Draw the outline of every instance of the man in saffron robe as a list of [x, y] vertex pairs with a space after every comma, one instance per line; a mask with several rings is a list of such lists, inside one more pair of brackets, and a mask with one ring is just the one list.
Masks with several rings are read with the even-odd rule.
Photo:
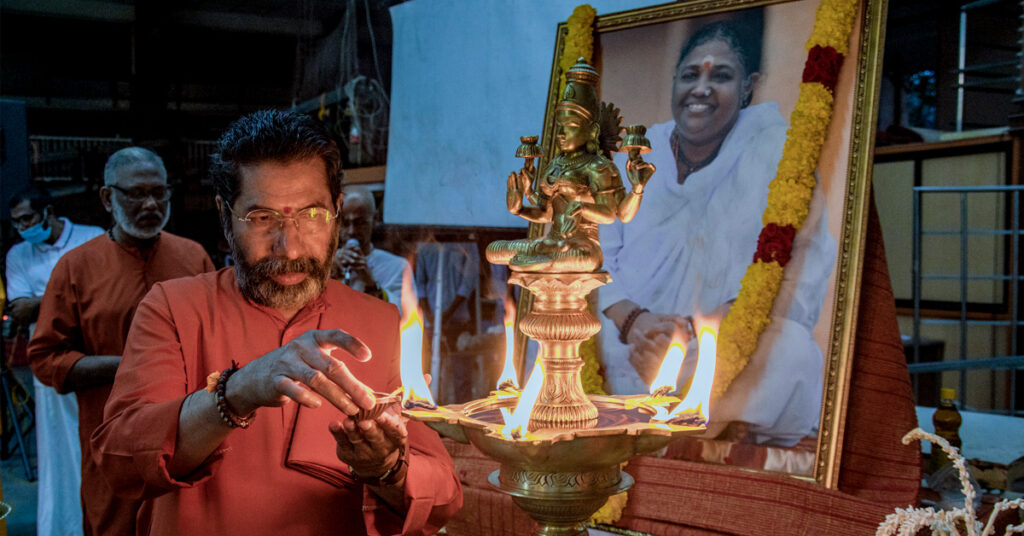
[[85, 535], [134, 535], [139, 501], [116, 497], [92, 458], [89, 437], [101, 421], [136, 306], [155, 282], [194, 275], [215, 268], [199, 243], [161, 231], [168, 221], [170, 192], [165, 168], [159, 156], [145, 149], [130, 147], [115, 152], [106, 163], [101, 199], [106, 209], [113, 214], [115, 223], [111, 230], [68, 252], [57, 262], [42, 301], [37, 329], [29, 347], [31, 367], [38, 380], [62, 393], [75, 393], [78, 401], [82, 464], [81, 497]]
[[387, 391], [399, 386], [399, 313], [395, 306], [351, 289], [328, 277], [337, 243], [341, 186], [340, 153], [321, 124], [301, 114], [262, 110], [242, 118], [224, 132], [211, 170], [222, 226], [238, 265], [198, 277], [157, 284], [138, 308], [103, 423], [92, 438], [99, 462], [119, 493], [144, 499], [138, 534], [301, 535], [327, 534], [424, 534], [436, 532], [461, 505], [461, 489], [451, 461], [437, 435], [420, 423], [404, 421], [394, 407], [373, 419], [356, 419], [359, 410], [373, 407], [372, 391]]

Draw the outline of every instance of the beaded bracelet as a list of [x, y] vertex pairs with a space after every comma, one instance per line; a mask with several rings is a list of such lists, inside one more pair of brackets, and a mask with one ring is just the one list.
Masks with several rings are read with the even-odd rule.
[[232, 359], [231, 367], [226, 369], [222, 372], [217, 380], [215, 392], [218, 412], [226, 425], [232, 428], [238, 428], [247, 429], [252, 423], [255, 415], [255, 411], [244, 417], [238, 415], [228, 407], [226, 396], [226, 384], [229, 377], [238, 371], [238, 364]]
[[642, 314], [649, 311], [649, 309], [636, 307], [628, 314], [620, 330], [619, 339], [622, 344], [628, 344], [628, 334], [630, 331], [637, 318]]

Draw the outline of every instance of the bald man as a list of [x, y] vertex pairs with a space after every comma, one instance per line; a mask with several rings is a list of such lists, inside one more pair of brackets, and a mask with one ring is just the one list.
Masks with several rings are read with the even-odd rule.
[[397, 306], [404, 320], [410, 311], [403, 309], [402, 303], [414, 304], [418, 301], [412, 282], [412, 271], [409, 262], [403, 258], [388, 252], [373, 247], [371, 237], [377, 214], [375, 201], [371, 192], [364, 188], [350, 187], [345, 189], [341, 214], [340, 247], [335, 255], [332, 276], [355, 290], [376, 296]]

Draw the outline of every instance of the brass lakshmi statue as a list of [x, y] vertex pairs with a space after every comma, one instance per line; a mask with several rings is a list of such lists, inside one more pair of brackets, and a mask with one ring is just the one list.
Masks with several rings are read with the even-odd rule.
[[[511, 270], [520, 272], [565, 273], [595, 272], [601, 268], [603, 261], [597, 225], [612, 223], [616, 217], [628, 223], [637, 213], [644, 187], [656, 169], [639, 155], [650, 151], [649, 142], [643, 135], [646, 129], [642, 126], [630, 126], [622, 148], [618, 148], [621, 119], [613, 106], [600, 104], [597, 87], [600, 75], [581, 57], [566, 75], [567, 83], [562, 98], [555, 110], [557, 153], [539, 174], [539, 182], [535, 183], [537, 171], [532, 160], [541, 155], [535, 137], [525, 138], [516, 155], [526, 159], [523, 168], [508, 177], [507, 204], [509, 211], [531, 222], [551, 224], [547, 235], [539, 238], [491, 242], [485, 255], [492, 264], [508, 264]], [[627, 194], [618, 170], [610, 158], [610, 153], [617, 150], [628, 152], [627, 175], [633, 189]]]

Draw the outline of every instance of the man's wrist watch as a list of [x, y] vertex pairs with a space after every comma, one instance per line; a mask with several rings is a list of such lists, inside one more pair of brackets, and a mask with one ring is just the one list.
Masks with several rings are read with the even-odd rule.
[[392, 467], [380, 475], [372, 477], [363, 476], [358, 474], [351, 465], [348, 465], [350, 475], [357, 481], [365, 485], [376, 486], [390, 486], [396, 484], [402, 475], [403, 469], [406, 464], [406, 454], [403, 450], [399, 455], [398, 459]]

